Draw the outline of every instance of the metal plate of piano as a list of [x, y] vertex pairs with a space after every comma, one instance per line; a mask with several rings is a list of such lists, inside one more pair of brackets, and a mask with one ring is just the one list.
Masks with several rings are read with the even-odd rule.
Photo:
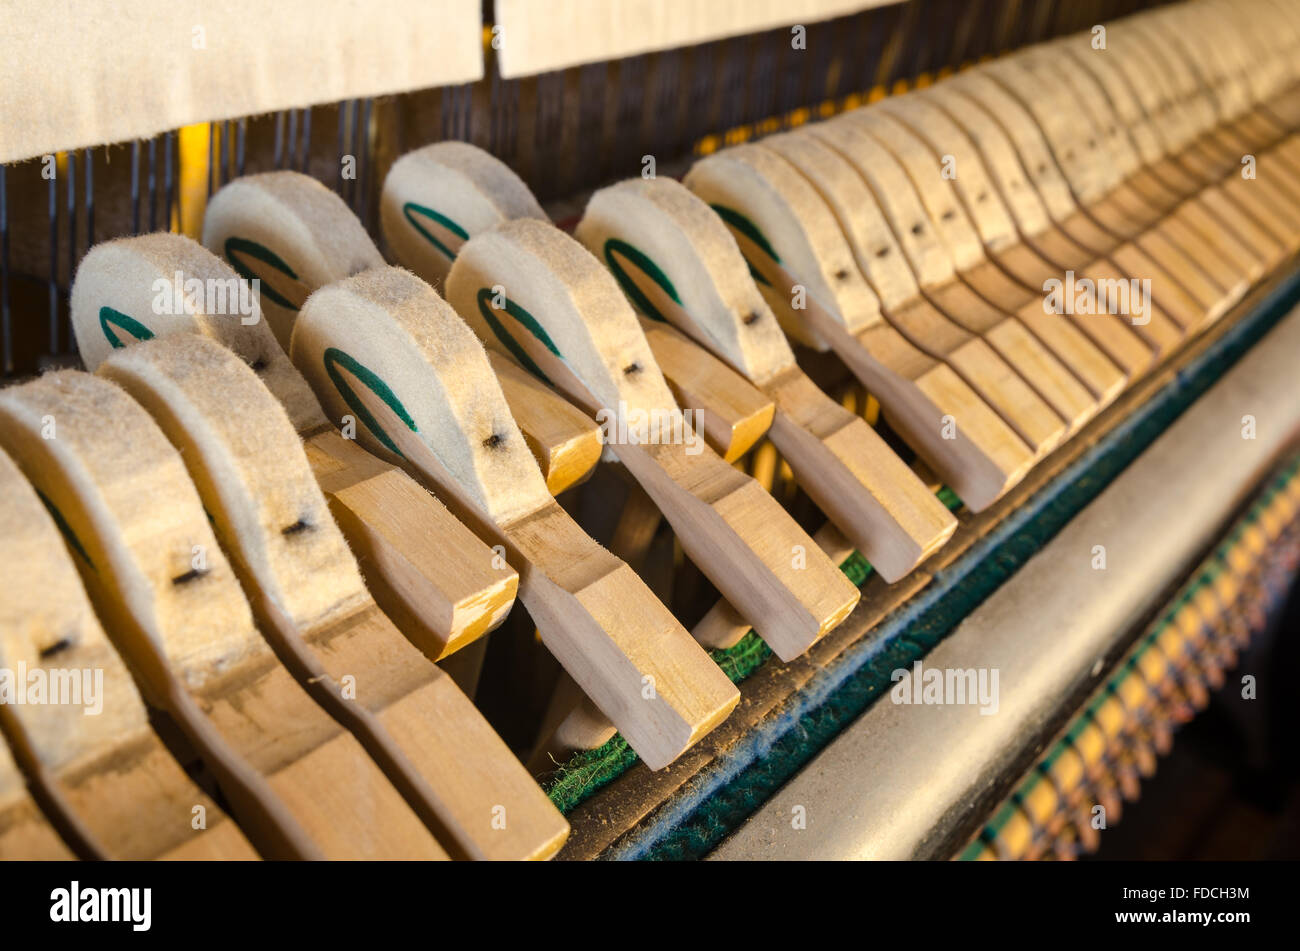
[[[168, 33], [169, 17], [131, 37], [88, 14], [83, 71], [38, 96], [39, 43], [8, 57], [0, 153], [0, 474], [5, 480], [6, 564], [61, 580], [27, 587], [0, 618], [0, 668], [106, 667], [112, 715], [92, 729], [60, 706], [0, 705], [1, 856], [551, 858], [1070, 857], [1095, 846], [1091, 810], [1118, 811], [1251, 638], [1294, 570], [1300, 214], [1300, 9], [1290, 3], [883, 3], [721, 4], [704, 20], [651, 4], [525, 2], [409, 4], [403, 35], [438, 34], [425, 49], [317, 3], [315, 42], [289, 71], [270, 52], [291, 30], [275, 18], [257, 39], [238, 32], [239, 3]], [[136, 92], [152, 49], [174, 77], [177, 96], [132, 95], [114, 110], [86, 106]], [[211, 70], [233, 61], [263, 74], [249, 87]], [[68, 28], [34, 2], [23, 12], [54, 36]], [[322, 775], [342, 768], [356, 782], [323, 797]], [[122, 480], [149, 488], [146, 508]]]

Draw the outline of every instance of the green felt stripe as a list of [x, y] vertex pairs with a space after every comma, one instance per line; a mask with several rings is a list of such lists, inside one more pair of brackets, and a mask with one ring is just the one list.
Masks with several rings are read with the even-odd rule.
[[413, 419], [386, 383], [373, 371], [342, 350], [332, 347], [326, 349], [322, 358], [325, 371], [339, 393], [356, 416], [388, 450], [404, 458], [403, 454], [338, 371], [339, 366], [345, 368], [377, 396], [414, 432], [419, 431]]
[[763, 232], [746, 216], [732, 208], [717, 204], [711, 204], [713, 209], [729, 226], [742, 233], [756, 244], [775, 262], [781, 264], [781, 259]]
[[101, 306], [99, 313], [99, 318], [102, 329], [107, 340], [114, 349], [122, 349], [125, 345], [115, 333], [111, 327], [115, 326], [140, 341], [153, 339], [154, 333], [145, 326], [131, 317], [108, 306]]
[[[488, 302], [494, 295], [490, 288], [481, 288], [476, 296], [480, 313], [498, 339], [524, 368], [546, 383], [551, 382], [529, 355], [527, 351], [500, 322], [496, 316], [496, 309]], [[523, 326], [553, 354], [562, 359], [562, 355], [542, 326], [528, 311], [506, 296], [504, 310]]]
[[54, 521], [65, 541], [97, 574], [97, 568], [77, 536], [60, 511], [40, 489], [36, 487], [37, 494]]
[[1035, 771], [1030, 773], [1024, 780], [1020, 786], [1013, 792], [1011, 798], [1018, 804], [1023, 804], [1024, 797], [1031, 793], [1036, 786], [1044, 779], [1041, 773]]
[[226, 240], [224, 247], [225, 256], [235, 271], [247, 281], [259, 280], [260, 294], [281, 307], [297, 312], [298, 308], [251, 269], [237, 254], [245, 254], [268, 265], [295, 280], [299, 279], [295, 271], [273, 251], [259, 243], [248, 239], [232, 236]]
[[624, 258], [648, 276], [677, 304], [681, 305], [682, 301], [675, 287], [667, 275], [654, 260], [633, 245], [616, 238], [608, 238], [603, 247], [603, 255], [609, 268], [626, 294], [636, 307], [652, 319], [662, 322], [668, 322], [623, 267]]
[[464, 240], [468, 240], [469, 236], [466, 230], [450, 218], [429, 207], [412, 202], [406, 202], [402, 208], [403, 215], [413, 228], [432, 245], [450, 260], [455, 260], [455, 253], [421, 224], [415, 215], [421, 215], [435, 221]]
[[1038, 765], [1038, 769], [1047, 772], [1065, 752], [1069, 748], [1069, 744], [1062, 741], [1059, 741], [1051, 747], [1049, 751]]

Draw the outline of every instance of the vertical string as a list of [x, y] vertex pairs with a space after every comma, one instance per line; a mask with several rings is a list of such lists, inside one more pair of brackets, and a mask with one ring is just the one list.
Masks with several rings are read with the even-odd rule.
[[308, 170], [310, 147], [311, 128], [312, 110], [310, 106], [303, 110], [300, 158], [298, 165], [298, 170], [305, 174]]
[[226, 120], [222, 131], [220, 144], [222, 160], [221, 165], [222, 172], [221, 181], [223, 185], [231, 180], [231, 154], [233, 150], [233, 132], [234, 124], [232, 120]]
[[172, 130], [164, 133], [163, 148], [164, 175], [163, 180], [164, 202], [164, 230], [171, 232], [176, 198], [173, 159], [173, 151], [175, 143], [175, 134]]
[[285, 117], [283, 112], [277, 112], [275, 120], [275, 132], [273, 156], [273, 161], [274, 167], [278, 169], [283, 167], [284, 124]]
[[349, 195], [349, 203], [355, 212], [357, 206], [362, 158], [360, 151], [360, 123], [359, 119], [360, 99], [351, 99], [349, 105], [349, 126], [351, 138], [349, 153], [352, 158], [352, 170], [353, 176], [348, 187]]
[[216, 123], [209, 122], [208, 159], [206, 177], [206, 194], [210, 198], [214, 189], [213, 180], [217, 172], [216, 168], [218, 159], [216, 151], [217, 129]]
[[135, 140], [132, 145], [131, 192], [132, 222], [132, 234], [140, 234], [139, 182], [140, 170], [139, 166], [140, 158], [140, 145], [139, 140]]
[[86, 224], [86, 246], [88, 250], [94, 246], [94, 188], [93, 165], [93, 151], [89, 148], [84, 150], [84, 205]]
[[292, 170], [295, 165], [297, 154], [298, 126], [298, 111], [291, 108], [288, 112], [288, 134], [285, 152], [285, 164], [278, 167], [286, 167]]
[[51, 355], [58, 352], [58, 290], [57, 281], [58, 259], [57, 202], [57, 174], [49, 179], [48, 202], [49, 275], [47, 281], [48, 303], [48, 320], [47, 353]]
[[148, 229], [151, 234], [158, 230], [157, 221], [157, 195], [158, 187], [157, 164], [157, 149], [158, 141], [156, 135], [149, 140], [148, 149], [148, 171], [147, 178], [148, 200]]
[[[360, 133], [362, 137], [358, 153], [358, 162], [363, 165], [358, 171], [357, 180], [359, 194], [357, 216], [369, 230], [367, 214], [369, 191], [369, 177], [372, 171], [372, 156], [370, 150], [371, 137], [369, 133], [372, 113], [373, 99], [367, 97], [363, 103]], [[361, 163], [361, 157], [364, 152], [364, 163]]]
[[[75, 274], [78, 257], [77, 210], [76, 179], [76, 155], [75, 151], [68, 151], [67, 156], [67, 201], [66, 208], [68, 220], [68, 275], [70, 288]], [[71, 343], [71, 326], [69, 322], [67, 338]]]
[[343, 162], [346, 134], [346, 111], [345, 104], [340, 102], [337, 107], [338, 116], [337, 121], [336, 153], [335, 162], [335, 190], [342, 196], [343, 190]]
[[9, 241], [6, 166], [0, 163], [0, 357], [2, 361], [0, 369], [5, 376], [12, 375], [14, 368], [10, 314], [9, 265]]

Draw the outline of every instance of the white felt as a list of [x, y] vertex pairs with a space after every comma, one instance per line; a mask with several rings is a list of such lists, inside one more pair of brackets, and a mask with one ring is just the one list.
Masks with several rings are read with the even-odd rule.
[[855, 333], [879, 319], [879, 302], [860, 271], [834, 215], [809, 181], [777, 153], [757, 146], [737, 146], [696, 161], [684, 183], [706, 202], [739, 210], [761, 230], [789, 270], [805, 285], [809, 294]]
[[221, 0], [135, 0], [109, 3], [104, 0], [6, 0], [0, 40], [0, 162], [10, 162], [60, 150], [147, 137], [185, 125], [470, 81], [483, 76], [480, 0], [386, 0], [381, 10], [366, 0]]
[[949, 83], [939, 83], [917, 94], [943, 111], [944, 116], [967, 133], [983, 159], [987, 170], [997, 185], [1020, 230], [1029, 235], [1037, 235], [1050, 226], [1051, 220], [1039, 194], [1030, 184], [1020, 158], [1006, 133], [991, 114], [972, 100], [954, 91]]
[[604, 243], [611, 238], [625, 241], [650, 257], [671, 281], [684, 309], [730, 363], [755, 382], [764, 382], [794, 365], [794, 357], [774, 315], [759, 292], [731, 233], [709, 206], [682, 185], [670, 178], [636, 178], [599, 190], [590, 199], [574, 235], [599, 259], [605, 260]]
[[1053, 220], [1059, 222], [1068, 218], [1078, 208], [1069, 184], [1054, 159], [1051, 149], [1030, 112], [997, 83], [977, 70], [970, 70], [944, 81], [947, 86], [976, 103], [998, 121], [1012, 140], [1023, 165]]
[[655, 50], [694, 45], [718, 38], [758, 32], [790, 24], [809, 24], [888, 3], [896, 0], [713, 0], [703, 4], [693, 0], [546, 0], [496, 0], [495, 18], [499, 33], [501, 75], [507, 78], [532, 75], [582, 63], [623, 58]]
[[477, 299], [480, 290], [501, 286], [505, 296], [529, 312], [550, 337], [566, 363], [600, 406], [614, 410], [624, 400], [629, 409], [677, 410], [676, 404], [655, 360], [635, 314], [612, 275], [580, 243], [553, 226], [527, 218], [504, 223], [469, 240], [459, 254], [447, 281], [447, 299], [486, 344], [512, 356], [481, 315]]
[[[5, 704], [0, 716], [7, 715], [18, 728], [22, 741], [46, 768], [57, 770], [103, 753], [110, 745], [148, 730], [148, 716], [129, 672], [106, 636], [92, 608], [73, 561], [77, 556], [68, 548], [40, 498], [9, 457], [0, 450], [0, 577], [4, 578], [7, 593], [0, 600], [0, 666], [16, 679], [23, 664], [28, 675], [14, 689], [24, 689], [26, 702]], [[75, 690], [82, 704], [52, 701], [72, 699], [72, 694], [47, 692], [40, 701], [28, 692], [35, 673], [49, 687], [62, 680], [61, 692]]]
[[[256, 369], [261, 380], [278, 396], [300, 433], [325, 423], [320, 407], [263, 320], [255, 300], [251, 318], [236, 312], [210, 312], [208, 288], [227, 288], [242, 279], [225, 262], [192, 240], [179, 234], [159, 233], [104, 242], [92, 248], [80, 262], [71, 293], [71, 318], [78, 349], [86, 366], [93, 370], [114, 350], [101, 321], [101, 307], [108, 306], [136, 320], [157, 337], [178, 333], [198, 334], [218, 341]], [[136, 340], [127, 331], [109, 325], [120, 342], [128, 345]], [[227, 293], [224, 300], [231, 301], [236, 294]], [[214, 292], [212, 304], [222, 300]]]
[[[966, 211], [978, 232], [980, 241], [991, 250], [998, 251], [1017, 243], [1019, 237], [1010, 213], [999, 198], [972, 140], [938, 108], [920, 93], [883, 99], [875, 108], [884, 110], [926, 143], [930, 150], [929, 159], [938, 165], [941, 180], [949, 183], [961, 197]], [[951, 174], [944, 176], [943, 170], [949, 156], [951, 160]]]
[[[381, 226], [390, 257], [435, 287], [440, 287], [451, 267], [451, 259], [413, 225], [404, 210], [409, 203], [435, 211], [456, 224], [470, 237], [509, 219], [527, 217], [545, 221], [549, 220], [525, 183], [509, 167], [486, 151], [464, 142], [446, 140], [402, 155], [385, 176], [380, 205]], [[419, 211], [412, 211], [417, 220], [422, 220]]]
[[[511, 414], [480, 342], [444, 299], [418, 277], [397, 267], [380, 268], [327, 286], [314, 293], [302, 309], [291, 344], [294, 362], [315, 388], [334, 422], [354, 413], [326, 373], [325, 352], [330, 348], [338, 348], [376, 374], [389, 387], [415, 422], [422, 439], [474, 503], [498, 523], [506, 523], [547, 503], [550, 498], [544, 479]], [[356, 435], [371, 450], [392, 460], [393, 456], [358, 419]]]
[[[315, 179], [297, 172], [284, 170], [245, 176], [228, 183], [209, 199], [204, 218], [202, 243], [215, 254], [227, 259], [227, 240], [234, 238], [257, 242], [284, 261], [308, 292], [331, 282], [383, 264], [383, 259], [359, 219], [338, 195]], [[277, 339], [286, 350], [295, 313], [266, 298], [263, 305]], [[256, 271], [274, 287], [277, 271], [264, 265]]]
[[808, 129], [852, 163], [867, 184], [906, 255], [921, 286], [940, 284], [952, 279], [955, 272], [952, 258], [936, 231], [907, 173], [885, 146], [865, 129], [857, 118], [843, 117]]
[[[143, 633], [168, 660], [171, 668], [192, 689], [250, 659], [267, 655], [269, 648], [253, 624], [248, 604], [216, 539], [180, 455], [144, 409], [113, 383], [79, 371], [58, 371], [25, 384], [0, 390], [0, 442], [66, 521], [87, 552], [92, 566], [80, 566], [86, 586], [100, 590], [100, 617], [122, 637]], [[205, 565], [196, 578], [178, 582], [196, 569], [196, 557]]]
[[869, 187], [852, 163], [818, 136], [805, 131], [800, 134], [781, 134], [764, 138], [761, 147], [775, 151], [796, 167], [810, 182], [833, 213], [863, 273], [886, 310], [900, 306], [920, 294], [915, 278], [892, 230]]
[[259, 588], [304, 631], [351, 612], [369, 601], [357, 566], [312, 472], [300, 439], [280, 403], [234, 353], [200, 336], [172, 335], [114, 352], [96, 372], [123, 387], [150, 412], [180, 452], [230, 554], [245, 565]]

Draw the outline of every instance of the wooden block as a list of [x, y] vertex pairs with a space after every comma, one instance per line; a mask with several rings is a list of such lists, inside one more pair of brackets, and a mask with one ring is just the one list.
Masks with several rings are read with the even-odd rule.
[[[380, 607], [430, 660], [443, 660], [501, 625], [514, 603], [518, 587], [518, 573], [490, 550], [438, 500], [403, 471], [374, 457], [330, 427], [307, 437], [303, 443], [311, 468], [329, 503], [331, 514], [358, 560], [368, 587]], [[448, 559], [447, 551], [461, 552], [461, 557]]]
[[[718, 588], [751, 619], [760, 634], [783, 660], [797, 656], [845, 617], [857, 599], [857, 590], [824, 558], [785, 510], [752, 479], [724, 462], [700, 439], [674, 402], [634, 313], [610, 273], [578, 243], [557, 229], [529, 219], [518, 219], [470, 239], [461, 251], [447, 281], [449, 300], [484, 342], [507, 353], [554, 385], [606, 425], [606, 443], [659, 505], [685, 551]], [[493, 302], [494, 287], [508, 290], [503, 299]]]
[[[257, 622], [288, 667], [324, 708], [360, 740], [430, 830], [454, 857], [481, 859], [537, 859], [554, 855], [568, 834], [567, 824], [476, 709], [445, 673], [420, 654], [372, 602], [344, 538], [333, 523], [298, 437], [274, 398], [234, 354], [202, 338], [181, 335], [122, 350], [104, 362], [97, 373], [119, 384], [149, 410], [183, 457], [223, 547], [229, 551]], [[442, 552], [446, 561], [457, 562], [456, 552]], [[240, 407], [237, 420], [228, 411], [230, 406]]]
[[588, 415], [511, 361], [491, 351], [488, 356], [513, 416], [519, 425], [528, 446], [542, 471], [551, 494], [556, 495], [586, 480], [594, 469], [601, 456], [602, 444], [600, 429]]
[[[873, 539], [870, 547], [857, 546], [887, 582], [896, 581], [948, 541], [957, 525], [950, 513], [936, 511], [934, 495], [916, 478], [904, 477], [899, 470], [902, 465], [864, 421], [829, 399], [802, 371], [794, 368], [766, 385], [780, 409], [773, 437], [787, 458], [800, 460], [794, 464], [811, 471], [802, 478], [814, 500], [850, 497], [864, 485], [870, 493], [853, 520], [841, 518], [842, 528], [850, 537]], [[900, 526], [904, 531], [883, 532], [879, 526]], [[833, 511], [840, 506], [822, 505], [824, 510]]]
[[1169, 236], [1157, 228], [1141, 233], [1134, 243], [1162, 268], [1197, 301], [1202, 310], [1206, 324], [1216, 322], [1230, 307], [1235, 294], [1224, 289], [1205, 273], [1190, 257], [1185, 248], [1171, 240]]
[[[1124, 386], [1124, 376], [1091, 346], [1075, 347], [1077, 341], [1065, 333], [1052, 333], [1055, 329], [1070, 330], [1066, 324], [1028, 325], [1006, 315], [976, 294], [961, 280], [926, 290], [926, 295], [932, 304], [989, 344], [1067, 425], [1067, 433], [1079, 429], [1099, 411], [1101, 404], [1090, 390], [1094, 385], [1108, 404]], [[1066, 352], [1075, 351], [1069, 365], [1063, 364], [1030, 330], [1031, 326]], [[1084, 383], [1078, 377], [1090, 370]]]
[[1152, 296], [1158, 308], [1176, 323], [1185, 335], [1194, 333], [1206, 324], [1208, 312], [1202, 303], [1181, 285], [1175, 277], [1135, 243], [1127, 242], [1113, 249], [1108, 255], [1108, 259], [1126, 276], [1132, 279], [1151, 280]]
[[652, 769], [662, 768], [723, 719], [739, 699], [735, 688], [627, 566], [589, 539], [554, 501], [509, 411], [479, 342], [445, 302], [413, 275], [393, 269], [362, 275], [317, 291], [302, 311], [294, 341], [294, 359], [327, 405], [340, 414], [351, 409], [362, 423], [357, 435], [375, 450], [398, 460], [439, 491], [458, 515], [520, 570], [520, 593], [546, 645], [588, 696], [603, 710]]
[[678, 405], [696, 411], [708, 444], [728, 463], [734, 462], [748, 452], [770, 429], [775, 413], [775, 406], [770, 398], [720, 360], [669, 325], [643, 318], [641, 325], [652, 352]]
[[1252, 252], [1263, 264], [1266, 272], [1273, 270], [1285, 259], [1287, 253], [1285, 244], [1249, 213], [1232, 203], [1223, 190], [1215, 185], [1200, 191], [1193, 203], [1221, 221], [1229, 221], [1233, 229], [1249, 246]]
[[[26, 772], [86, 857], [129, 860], [165, 859], [180, 851], [215, 859], [257, 859], [257, 854], [231, 819], [187, 776], [151, 728], [148, 713], [126, 667], [105, 636], [89, 602], [68, 549], [39, 497], [4, 453], [0, 452], [0, 520], [6, 527], [0, 539], [0, 563], [9, 591], [0, 608], [0, 667], [19, 674], [23, 689], [32, 678], [44, 676], [48, 692], [41, 703], [0, 703], [0, 722]], [[6, 786], [5, 765], [0, 761], [0, 789]], [[6, 849], [0, 834], [0, 855]]]
[[1155, 226], [1172, 242], [1176, 243], [1210, 280], [1220, 288], [1225, 298], [1232, 303], [1241, 299], [1250, 285], [1249, 266], [1237, 259], [1236, 248], [1227, 249], [1221, 237], [1205, 241], [1186, 219], [1175, 212]]
[[[357, 742], [328, 717], [290, 676], [256, 628], [230, 565], [215, 538], [181, 458], [145, 412], [120, 388], [82, 372], [62, 371], [0, 392], [0, 441], [63, 521], [72, 547], [85, 555], [77, 563], [98, 615], [134, 673], [145, 697], [168, 713], [211, 770], [250, 840], [265, 858], [446, 858], [444, 852]], [[43, 420], [57, 420], [58, 439], [42, 439]]]
[[[1182, 339], [1181, 331], [1156, 309], [1153, 301], [1144, 299], [1140, 283], [1135, 290], [1131, 282], [1105, 259], [1100, 259], [1073, 277], [1075, 281], [1090, 281], [1093, 290], [1089, 299], [1097, 302], [1098, 312], [1076, 316], [1072, 323], [1092, 338], [1129, 380], [1137, 379], [1153, 366], [1157, 357]], [[1066, 320], [1065, 315], [1047, 314], [1041, 301], [1023, 307], [1021, 315], [1026, 322]], [[1159, 349], [1142, 336], [1140, 330], [1155, 325], [1154, 337], [1159, 341]], [[1071, 305], [1077, 308], [1077, 294]]]
[[[614, 735], [614, 728], [592, 705], [573, 690], [569, 684], [562, 684], [557, 689], [548, 718], [539, 734], [542, 738], [530, 760], [530, 766], [536, 773], [548, 770], [567, 759], [574, 751], [598, 748]], [[692, 636], [708, 650], [726, 649], [734, 646], [753, 629], [751, 625], [724, 599], [720, 599], [691, 630]], [[819, 548], [836, 564], [842, 564], [855, 550], [853, 543], [832, 524], [827, 523], [812, 536]]]
[[993, 408], [1039, 459], [1050, 452], [1067, 436], [1067, 425], [1006, 361], [1001, 358], [984, 339], [947, 324], [947, 320], [928, 300], [919, 300], [890, 314], [891, 322], [910, 340], [920, 347], [925, 341], [931, 353], [940, 358], [963, 378], [975, 392]]

